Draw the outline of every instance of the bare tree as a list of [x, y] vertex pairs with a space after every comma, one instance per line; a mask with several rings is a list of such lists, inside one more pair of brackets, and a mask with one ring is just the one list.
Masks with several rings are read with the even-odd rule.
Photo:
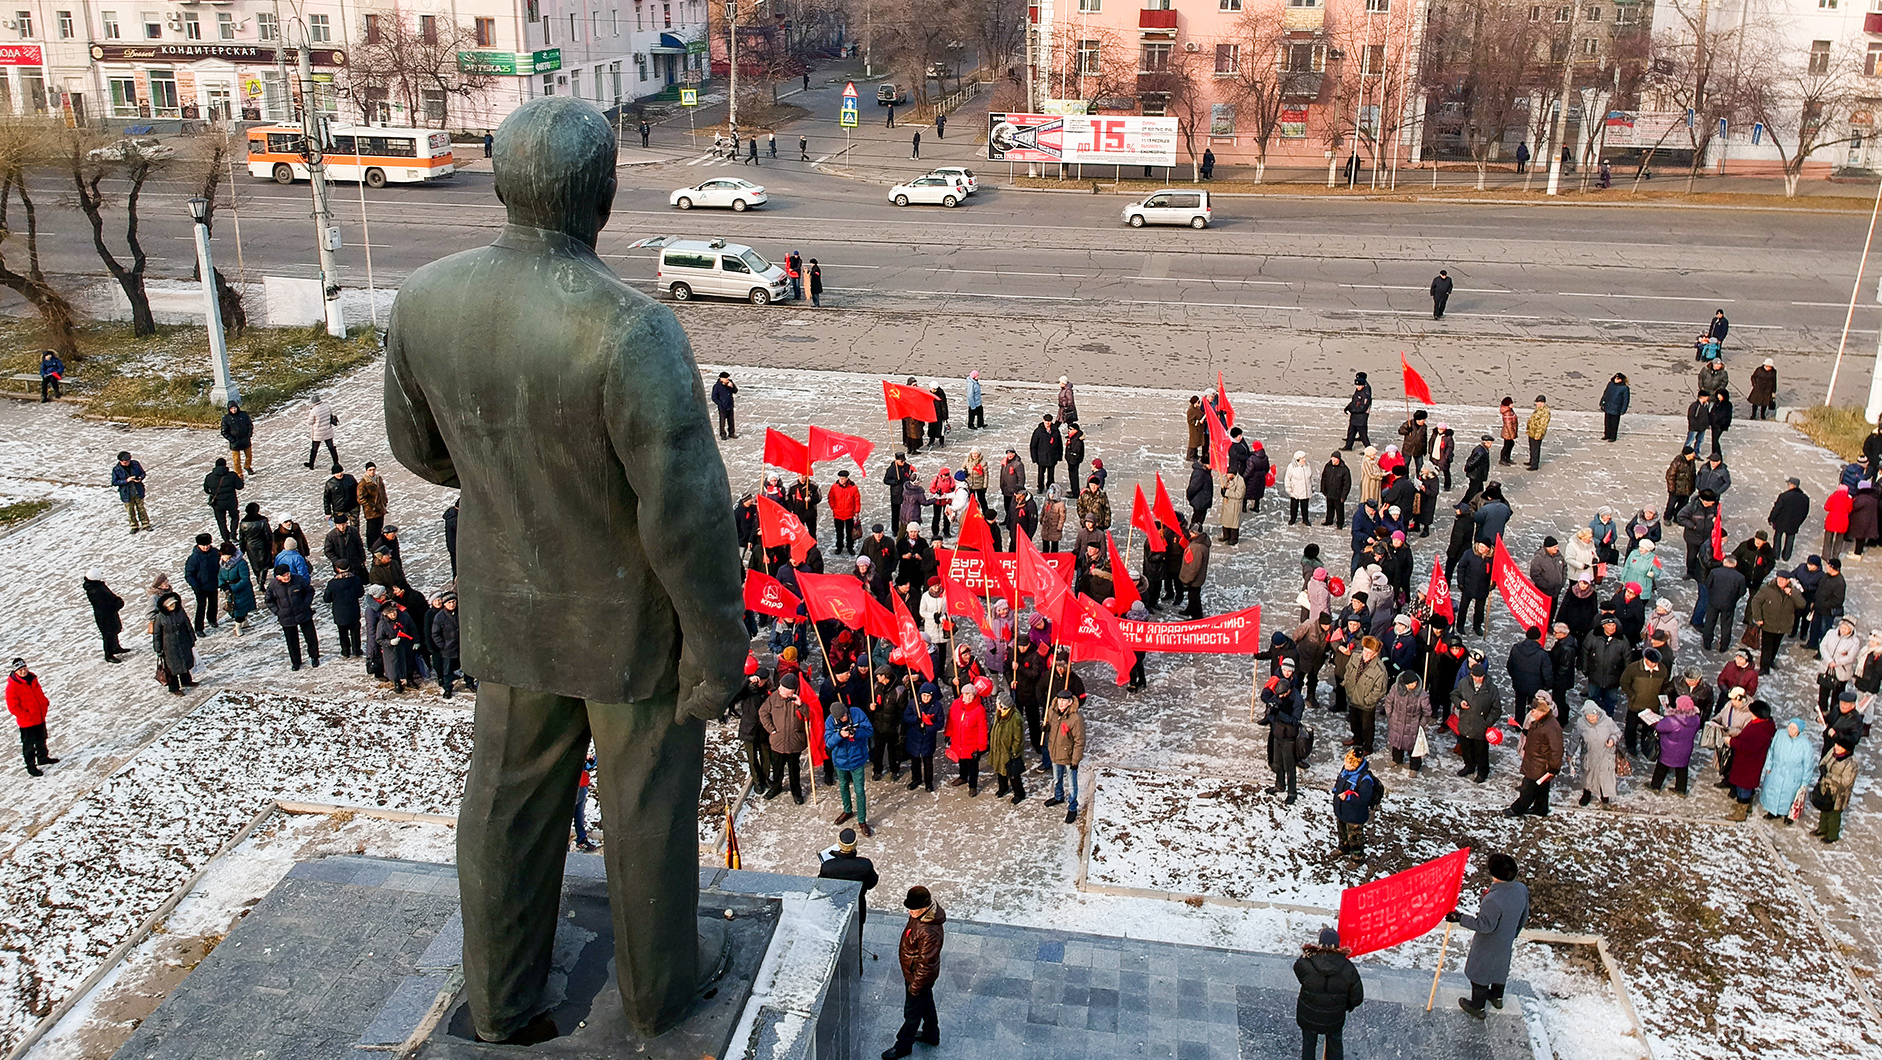
[[1527, 97], [1545, 81], [1547, 72], [1540, 58], [1547, 45], [1539, 23], [1530, 21], [1528, 7], [1513, 0], [1468, 0], [1455, 6], [1434, 9], [1426, 37], [1430, 45], [1421, 75], [1431, 94], [1431, 105], [1444, 111], [1446, 120], [1434, 125], [1457, 134], [1477, 167], [1477, 189], [1486, 187], [1487, 169], [1509, 130], [1526, 121]]
[[[0, 111], [0, 285], [20, 295], [38, 312], [48, 332], [50, 345], [65, 359], [76, 364], [79, 354], [76, 339], [76, 315], [68, 300], [51, 285], [41, 268], [38, 241], [37, 207], [28, 188], [28, 172], [60, 160], [59, 131], [46, 119]], [[23, 240], [25, 263], [5, 261], [5, 254]], [[14, 222], [24, 217], [23, 231], [15, 229]], [[17, 213], [12, 207], [16, 198], [19, 204]]]
[[1751, 86], [1750, 110], [1756, 121], [1763, 122], [1773, 144], [1782, 155], [1786, 197], [1795, 197], [1805, 165], [1815, 153], [1852, 140], [1857, 134], [1847, 119], [1862, 98], [1861, 75], [1863, 56], [1863, 43], [1854, 40], [1835, 43], [1828, 51], [1812, 51], [1801, 59], [1779, 60], [1770, 76]]
[[949, 42], [957, 39], [961, 24], [958, 11], [953, 7], [920, 0], [904, 0], [891, 11], [876, 10], [874, 20], [875, 48], [887, 68], [904, 75], [911, 87], [911, 101], [917, 105], [927, 104], [927, 71], [933, 63], [950, 55]]
[[495, 73], [475, 67], [465, 68], [458, 61], [458, 51], [474, 51], [479, 47], [474, 29], [438, 14], [409, 16], [394, 10], [365, 13], [349, 59], [343, 91], [367, 123], [384, 119], [380, 108], [395, 101], [403, 104], [410, 124], [446, 128], [453, 98], [468, 101], [480, 99], [495, 82]]
[[1055, 86], [1061, 98], [1080, 99], [1090, 103], [1107, 99], [1130, 99], [1138, 95], [1138, 51], [1134, 42], [1128, 42], [1111, 30], [1093, 25], [1062, 24], [1055, 29], [1053, 43], [1040, 63], [1047, 86]]
[[1138, 83], [1139, 94], [1160, 96], [1164, 103], [1165, 115], [1177, 119], [1179, 136], [1189, 157], [1193, 180], [1199, 181], [1202, 150], [1198, 146], [1199, 139], [1206, 145], [1213, 114], [1212, 107], [1218, 103], [1233, 105], [1238, 86], [1231, 80], [1219, 86], [1212, 84], [1214, 59], [1213, 49], [1208, 53], [1171, 48], [1165, 69], [1139, 76]]
[[1695, 8], [1672, 2], [1668, 28], [1651, 41], [1649, 87], [1656, 109], [1675, 111], [1690, 110], [1694, 117], [1672, 149], [1683, 147], [1691, 150], [1686, 189], [1691, 192], [1722, 119], [1735, 125], [1750, 115], [1760, 84], [1768, 80], [1773, 72], [1757, 25], [1740, 21], [1727, 25], [1715, 18], [1708, 22], [1706, 5]]
[[1383, 170], [1391, 165], [1409, 113], [1405, 103], [1416, 91], [1417, 58], [1406, 50], [1412, 35], [1409, 20], [1417, 14], [1415, 5], [1397, 4], [1367, 19], [1350, 20], [1335, 39], [1343, 56], [1336, 94], [1342, 96], [1343, 110], [1354, 115], [1351, 128], [1356, 148], [1363, 150], [1371, 160], [1375, 187]]
[[[94, 249], [129, 301], [135, 337], [155, 335], [156, 327], [145, 285], [148, 257], [141, 241], [138, 208], [145, 185], [174, 157], [173, 148], [126, 138], [100, 146], [82, 130], [71, 130], [66, 137], [68, 168], [75, 192], [75, 204], [89, 222]], [[131, 261], [128, 266], [117, 257], [105, 238], [105, 213], [114, 203], [106, 182], [113, 186], [122, 185], [123, 237]]]
[[1232, 75], [1241, 100], [1238, 122], [1253, 142], [1256, 150], [1256, 183], [1263, 181], [1269, 148], [1281, 122], [1286, 100], [1287, 75], [1284, 69], [1283, 44], [1286, 32], [1278, 9], [1247, 12], [1237, 25], [1234, 43], [1238, 45], [1236, 67]]
[[1019, 64], [1028, 25], [1027, 6], [1022, 0], [963, 0], [961, 11], [963, 38], [975, 45], [981, 65], [998, 75]]

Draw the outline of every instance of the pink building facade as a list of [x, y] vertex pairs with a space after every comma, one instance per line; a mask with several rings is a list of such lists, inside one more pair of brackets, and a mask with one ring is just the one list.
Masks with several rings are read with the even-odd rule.
[[1035, 108], [1064, 107], [1081, 100], [1096, 112], [1174, 116], [1187, 127], [1181, 158], [1209, 150], [1222, 165], [1340, 167], [1356, 154], [1366, 171], [1417, 162], [1418, 56], [1428, 0], [1038, 0], [1032, 11], [1029, 95]]

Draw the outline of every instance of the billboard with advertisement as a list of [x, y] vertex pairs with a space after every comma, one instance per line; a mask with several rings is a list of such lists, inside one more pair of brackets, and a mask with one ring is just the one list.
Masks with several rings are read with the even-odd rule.
[[1177, 119], [1125, 116], [994, 113], [989, 115], [988, 158], [994, 161], [1079, 163], [1084, 164], [1168, 166], [1176, 165]]
[[1302, 139], [1306, 137], [1307, 112], [1306, 108], [1283, 108], [1280, 114], [1279, 132], [1282, 139]]
[[1604, 146], [1614, 148], [1691, 147], [1686, 111], [1632, 112], [1613, 111], [1609, 113], [1605, 123]]
[[38, 66], [43, 65], [42, 47], [37, 44], [0, 44], [0, 66]]

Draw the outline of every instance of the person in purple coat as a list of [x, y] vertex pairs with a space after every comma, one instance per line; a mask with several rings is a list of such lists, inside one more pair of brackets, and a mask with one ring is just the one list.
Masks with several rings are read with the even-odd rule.
[[1672, 712], [1658, 720], [1654, 726], [1660, 737], [1660, 753], [1649, 785], [1655, 792], [1661, 791], [1669, 771], [1674, 777], [1674, 793], [1684, 797], [1688, 791], [1688, 771], [1701, 721], [1697, 708], [1690, 696], [1677, 696]]

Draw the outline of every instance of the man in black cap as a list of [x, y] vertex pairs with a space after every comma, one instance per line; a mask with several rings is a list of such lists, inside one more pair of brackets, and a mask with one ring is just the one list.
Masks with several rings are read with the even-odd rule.
[[1371, 389], [1365, 372], [1356, 372], [1353, 385], [1355, 391], [1343, 409], [1349, 416], [1348, 429], [1342, 450], [1352, 450], [1356, 440], [1361, 445], [1370, 445], [1368, 422], [1369, 413], [1373, 398]]
[[1447, 271], [1441, 269], [1431, 283], [1430, 290], [1433, 303], [1433, 319], [1443, 319], [1448, 300], [1454, 288], [1454, 284]]
[[1466, 491], [1459, 503], [1466, 506], [1484, 488], [1491, 470], [1491, 449], [1494, 443], [1492, 435], [1486, 433], [1480, 436], [1480, 444], [1466, 457], [1465, 470], [1467, 482]]
[[905, 981], [904, 1020], [893, 1045], [881, 1054], [883, 1060], [896, 1060], [911, 1055], [913, 1043], [918, 1041], [932, 1046], [939, 1044], [938, 1017], [933, 995], [944, 938], [945, 911], [933, 900], [928, 888], [918, 885], [910, 888], [904, 902], [909, 918], [901, 937], [898, 955]]
[[1800, 487], [1800, 480], [1796, 477], [1788, 477], [1786, 489], [1779, 493], [1768, 515], [1768, 522], [1775, 536], [1773, 542], [1779, 558], [1788, 562], [1792, 557], [1796, 534], [1811, 512], [1811, 499]]
[[857, 853], [857, 835], [854, 829], [844, 828], [839, 833], [837, 846], [822, 852], [818, 878], [844, 880], [858, 883], [862, 889], [858, 901], [859, 921], [857, 934], [859, 953], [859, 976], [861, 973], [862, 932], [867, 920], [867, 895], [880, 881], [872, 860]]

